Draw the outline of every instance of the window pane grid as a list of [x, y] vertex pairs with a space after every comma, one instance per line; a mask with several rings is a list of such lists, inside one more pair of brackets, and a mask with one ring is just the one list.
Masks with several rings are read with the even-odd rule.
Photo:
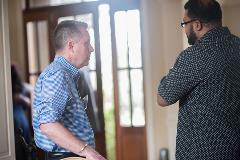
[[97, 0], [30, 0], [30, 7], [33, 8], [48, 6], [56, 6], [63, 5], [72, 4], [79, 3], [88, 2], [99, 1]]
[[[120, 11], [115, 13], [115, 27], [116, 27], [115, 31], [117, 51], [117, 67], [119, 86], [119, 95], [120, 125], [123, 127], [141, 127], [145, 125], [144, 99], [143, 86], [143, 71], [141, 49], [141, 40], [140, 23], [140, 19], [139, 10], [130, 10], [126, 11]], [[124, 75], [121, 73], [124, 73], [125, 78], [121, 77]]]
[[[144, 105], [143, 86], [143, 72], [141, 68], [139, 69], [122, 69], [118, 71], [119, 79], [120, 103], [119, 101], [120, 107], [120, 122], [121, 126], [126, 127], [140, 127], [145, 125]], [[126, 114], [127, 115], [122, 115], [122, 114]], [[125, 118], [124, 120], [122, 119]]]
[[118, 72], [119, 90], [119, 103], [120, 107], [119, 109], [120, 121], [120, 125], [125, 127], [129, 127], [132, 126], [131, 113], [131, 108], [130, 89], [129, 85], [130, 87], [129, 75], [128, 70], [123, 70]]
[[117, 68], [118, 71], [123, 70], [128, 70], [139, 69], [143, 69], [143, 67], [129, 67], [125, 68]]
[[130, 79], [131, 85], [132, 105], [133, 106], [132, 111], [132, 123], [134, 127], [137, 126], [143, 126], [145, 125], [144, 104], [143, 87], [143, 74], [142, 70], [138, 69], [135, 69], [130, 71]]

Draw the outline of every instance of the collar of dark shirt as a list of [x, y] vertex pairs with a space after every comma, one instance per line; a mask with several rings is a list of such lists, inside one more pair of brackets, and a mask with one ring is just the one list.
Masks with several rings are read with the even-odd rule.
[[79, 79], [81, 75], [79, 70], [73, 65], [67, 61], [64, 57], [60, 56], [56, 55], [58, 56], [55, 56], [54, 61], [61, 64], [61, 65], [67, 69], [72, 76], [75, 81], [79, 81], [77, 80]]
[[223, 37], [231, 34], [228, 28], [229, 27], [216, 27], [214, 28], [213, 28], [210, 30], [199, 39], [198, 43], [204, 42], [215, 41], [217, 39], [221, 39]]

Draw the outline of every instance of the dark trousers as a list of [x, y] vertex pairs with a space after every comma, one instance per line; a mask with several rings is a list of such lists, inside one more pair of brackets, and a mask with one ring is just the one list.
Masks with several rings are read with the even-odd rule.
[[14, 123], [14, 128], [17, 129], [21, 128], [22, 130], [22, 135], [27, 143], [28, 145], [30, 141], [30, 129], [29, 125], [28, 120], [25, 113], [24, 108], [22, 105], [14, 105], [13, 107]]
[[[64, 158], [71, 157], [81, 157], [73, 153], [69, 152], [45, 152], [45, 160], [60, 160]], [[83, 158], [85, 158], [84, 156]]]

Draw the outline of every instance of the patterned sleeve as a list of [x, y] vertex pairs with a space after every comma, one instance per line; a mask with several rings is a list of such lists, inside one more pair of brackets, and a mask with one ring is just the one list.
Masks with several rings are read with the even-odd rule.
[[63, 72], [61, 71], [57, 71], [52, 74], [44, 79], [42, 82], [42, 88], [41, 93], [42, 97], [42, 101], [39, 107], [41, 108], [39, 111], [39, 125], [43, 123], [51, 123], [59, 121], [65, 109], [67, 103], [68, 97], [68, 92], [66, 78]]
[[179, 56], [176, 61], [174, 66], [169, 72], [160, 82], [158, 89], [158, 93], [163, 99], [167, 101], [168, 104], [172, 104], [176, 102], [181, 98], [190, 92], [198, 83], [200, 81], [199, 68], [196, 57], [189, 52], [188, 53], [185, 49]]

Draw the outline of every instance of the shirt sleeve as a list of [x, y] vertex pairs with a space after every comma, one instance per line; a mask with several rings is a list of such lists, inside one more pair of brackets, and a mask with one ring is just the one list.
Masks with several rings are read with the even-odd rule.
[[68, 90], [66, 78], [63, 72], [61, 71], [57, 71], [52, 74], [44, 79], [43, 79], [42, 83], [41, 96], [42, 96], [41, 101], [39, 108], [40, 108], [39, 113], [39, 125], [43, 123], [51, 123], [59, 121], [61, 118], [66, 106], [68, 98]]
[[180, 54], [175, 63], [174, 66], [165, 77], [164, 76], [160, 82], [158, 89], [158, 93], [163, 99], [167, 101], [168, 104], [172, 104], [176, 102], [184, 96], [188, 94], [199, 82], [200, 81], [199, 68], [198, 66], [196, 57], [189, 52], [185, 50]]

